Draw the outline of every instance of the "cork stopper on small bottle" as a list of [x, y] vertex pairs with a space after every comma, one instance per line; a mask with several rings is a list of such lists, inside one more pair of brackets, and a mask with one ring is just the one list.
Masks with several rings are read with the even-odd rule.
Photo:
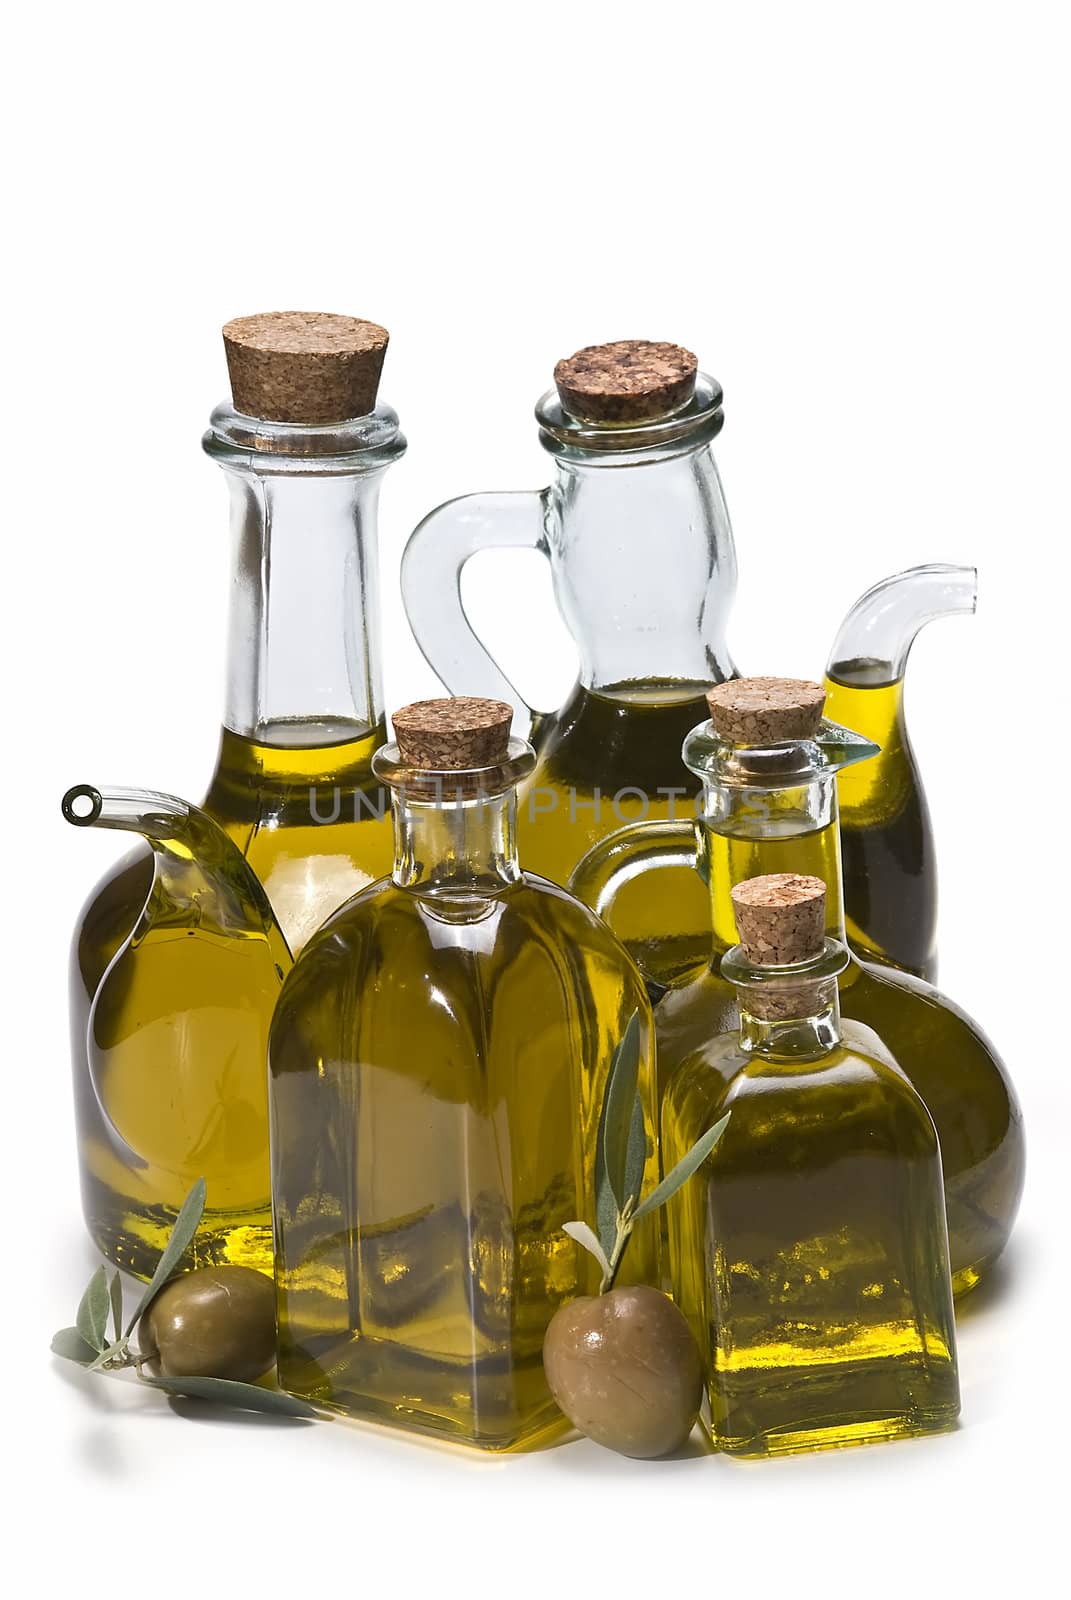
[[728, 742], [741, 745], [774, 745], [788, 741], [813, 738], [820, 726], [825, 700], [825, 690], [816, 682], [772, 677], [755, 677], [730, 680], [709, 690], [706, 697], [716, 732]]
[[410, 767], [436, 772], [470, 770], [490, 767], [507, 760], [513, 707], [498, 700], [470, 697], [449, 697], [413, 703], [393, 712], [392, 720], [401, 759]]
[[[826, 888], [823, 881], [817, 877], [783, 873], [756, 877], [736, 885], [730, 892], [740, 941], [748, 960], [757, 966], [784, 966], [806, 961], [821, 955], [825, 947]], [[811, 1015], [830, 1003], [835, 992], [835, 979], [826, 978], [792, 985], [763, 987], [757, 984], [750, 987], [741, 1007], [762, 1020], [777, 1021]]]
[[389, 337], [387, 330], [377, 324], [348, 316], [325, 313], [286, 311], [235, 318], [224, 326], [223, 333], [235, 409], [247, 416], [271, 421], [310, 425], [333, 423], [367, 415], [375, 409], [379, 381]]
[[594, 423], [623, 423], [648, 421], [670, 416], [688, 403], [694, 394], [698, 365], [695, 354], [673, 343], [638, 340], [624, 340], [586, 347], [557, 363], [553, 373], [562, 407], [577, 420]]

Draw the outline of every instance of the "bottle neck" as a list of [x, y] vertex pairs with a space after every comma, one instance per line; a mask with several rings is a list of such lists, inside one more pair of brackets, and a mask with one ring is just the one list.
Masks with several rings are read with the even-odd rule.
[[378, 574], [376, 520], [379, 476], [279, 477], [228, 466], [233, 553], [224, 725], [232, 732], [263, 745], [290, 747], [328, 746], [356, 739], [378, 723], [383, 713], [378, 644]]
[[377, 727], [382, 717], [378, 605], [377, 501], [382, 472], [406, 449], [395, 412], [383, 405], [367, 416], [325, 425], [283, 424], [248, 417], [223, 404], [213, 414], [203, 447], [224, 469], [230, 490], [233, 561], [224, 729], [260, 745], [296, 749], [352, 743]]
[[730, 891], [738, 884], [755, 876], [785, 872], [818, 877], [826, 884], [826, 934], [843, 944], [845, 933], [843, 882], [835, 773], [823, 773], [803, 783], [777, 788], [741, 784], [725, 785], [705, 779], [703, 820], [711, 893], [715, 959], [736, 944], [738, 935]]
[[556, 474], [548, 494], [547, 533], [559, 607], [579, 649], [581, 683], [591, 690], [609, 692], [655, 686], [671, 698], [676, 690], [693, 693], [735, 674], [725, 634], [736, 585], [736, 559], [731, 527], [718, 472], [709, 443], [666, 456], [630, 455], [626, 462], [605, 453], [585, 462], [576, 451], [558, 458]]
[[516, 841], [517, 791], [511, 787], [505, 793], [456, 802], [416, 801], [402, 789], [396, 789], [393, 798], [395, 858], [392, 876], [396, 885], [432, 897], [461, 902], [494, 897], [521, 880]]
[[822, 993], [804, 1004], [817, 1008], [812, 1013], [798, 1017], [774, 1019], [755, 1015], [748, 1007], [755, 1001], [747, 985], [738, 990], [740, 1018], [740, 1046], [747, 1053], [780, 1060], [815, 1060], [827, 1054], [841, 1042], [841, 1026], [838, 987], [835, 979], [830, 983], [811, 986]]

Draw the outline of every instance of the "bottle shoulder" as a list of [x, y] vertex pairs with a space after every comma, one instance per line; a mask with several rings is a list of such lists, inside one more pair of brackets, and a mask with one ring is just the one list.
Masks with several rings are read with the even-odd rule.
[[684, 1059], [673, 1073], [665, 1090], [666, 1126], [676, 1129], [676, 1141], [688, 1144], [725, 1111], [732, 1111], [733, 1144], [745, 1139], [777, 1145], [803, 1133], [817, 1145], [825, 1141], [844, 1147], [851, 1137], [868, 1141], [876, 1134], [914, 1154], [936, 1151], [937, 1143], [931, 1115], [910, 1080], [871, 1029], [848, 1024], [841, 1043], [817, 1060], [777, 1060], [741, 1049], [737, 1034], [722, 1034]]

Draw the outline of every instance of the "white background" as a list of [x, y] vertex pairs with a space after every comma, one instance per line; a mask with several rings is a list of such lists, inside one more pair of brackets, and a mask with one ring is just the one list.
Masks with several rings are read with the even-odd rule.
[[[1066, 946], [1066, 587], [1069, 328], [1067, 11], [1057, 4], [709, 4], [229, 5], [24, 5], [8, 17], [5, 56], [4, 578], [4, 869], [3, 1452], [17, 1509], [4, 1560], [15, 1594], [78, 1585], [84, 1595], [288, 1592], [594, 1593], [594, 1586], [761, 1595], [1023, 1590], [1065, 1546], [1069, 1062], [1060, 1014]], [[963, 1427], [952, 1437], [749, 1467], [710, 1456], [642, 1466], [578, 1443], [536, 1457], [486, 1462], [356, 1426], [189, 1420], [155, 1397], [63, 1369], [46, 1352], [94, 1264], [80, 1227], [67, 1072], [65, 946], [78, 905], [117, 847], [61, 823], [58, 797], [72, 781], [143, 783], [200, 799], [214, 758], [221, 687], [227, 559], [225, 490], [198, 437], [226, 382], [219, 325], [232, 314], [291, 307], [354, 312], [392, 329], [382, 395], [400, 411], [411, 449], [386, 482], [382, 512], [388, 703], [435, 691], [397, 601], [396, 563], [409, 528], [433, 504], [468, 489], [536, 486], [547, 472], [530, 413], [556, 358], [585, 343], [634, 336], [682, 341], [726, 386], [726, 428], [716, 447], [738, 539], [741, 582], [731, 641], [745, 671], [818, 674], [837, 619], [861, 587], [897, 568], [929, 559], [979, 564], [979, 615], [934, 625], [911, 663], [909, 710], [942, 852], [942, 982], [1003, 1045], [1024, 1102], [1030, 1140], [1028, 1191], [1008, 1260], [962, 1314]], [[469, 584], [471, 605], [536, 699], [561, 697], [573, 666], [538, 558], [490, 557]]]

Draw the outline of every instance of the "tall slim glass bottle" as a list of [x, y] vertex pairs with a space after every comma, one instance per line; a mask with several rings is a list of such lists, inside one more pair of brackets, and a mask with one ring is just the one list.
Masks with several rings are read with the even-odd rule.
[[[678, 1063], [712, 1038], [737, 1026], [736, 992], [721, 972], [722, 957], [737, 941], [731, 890], [745, 879], [778, 871], [814, 876], [826, 883], [827, 933], [844, 943], [844, 914], [836, 774], [876, 755], [876, 745], [821, 718], [825, 692], [816, 684], [769, 678], [736, 680], [710, 692], [712, 719], [694, 729], [685, 743], [684, 760], [704, 785], [701, 820], [633, 825], [596, 847], [576, 872], [571, 886], [613, 922], [617, 884], [668, 859], [678, 865], [690, 857], [710, 887], [714, 950], [703, 973], [668, 993], [656, 1009], [660, 1079], [667, 1084]], [[1005, 1246], [1016, 1215], [1024, 1178], [1025, 1148], [1020, 1105], [1000, 1057], [981, 1029], [954, 1002], [920, 979], [852, 957], [840, 980], [843, 1016], [868, 1025], [889, 1049], [921, 1095], [936, 1125], [941, 1143], [954, 1288], [960, 1294], [975, 1285]]]
[[[215, 409], [203, 446], [224, 471], [230, 493], [233, 557], [225, 703], [219, 753], [203, 810], [231, 839], [259, 879], [290, 948], [295, 954], [331, 911], [390, 867], [390, 821], [370, 760], [385, 738], [380, 684], [376, 512], [382, 473], [406, 448], [394, 411], [375, 400], [388, 334], [375, 324], [317, 313], [277, 313], [236, 320], [224, 329], [234, 400]], [[121, 861], [92, 892], [75, 929], [71, 979], [72, 1047], [85, 1206], [93, 1235], [113, 1259], [137, 1272], [149, 1271], [171, 1208], [170, 1195], [146, 1194], [142, 1170], [148, 1155], [119, 1134], [107, 1094], [92, 1089], [87, 1033], [93, 1001], [152, 894], [155, 858], [142, 851]], [[158, 965], [159, 1012], [183, 1013], [177, 962]], [[115, 1029], [130, 1035], [131, 1072], [138, 1052], [137, 1016], [123, 1001], [113, 974], [110, 980]], [[191, 1029], [185, 1072], [214, 1072], [204, 1058], [207, 1018]], [[140, 1071], [152, 1076], [152, 1053], [145, 1046]], [[156, 1111], [162, 1125], [169, 1113], [163, 1096]]]
[[[555, 368], [556, 389], [543, 397], [536, 410], [540, 442], [553, 459], [553, 481], [541, 492], [468, 495], [434, 510], [413, 533], [403, 559], [402, 582], [407, 613], [417, 641], [438, 677], [455, 693], [492, 695], [514, 704], [519, 731], [530, 731], [539, 761], [520, 793], [520, 833], [528, 864], [554, 882], [564, 882], [591, 845], [635, 817], [670, 817], [674, 804], [697, 793], [696, 781], [679, 767], [680, 742], [705, 711], [704, 690], [735, 673], [725, 635], [736, 586], [736, 559], [729, 517], [711, 446], [723, 423], [721, 386], [696, 370], [696, 357], [674, 345], [623, 340], [580, 352]], [[476, 552], [509, 546], [538, 549], [550, 563], [556, 599], [580, 657], [578, 683], [556, 712], [535, 713], [476, 635], [461, 604], [460, 572]], [[667, 983], [703, 963], [709, 944], [709, 912], [701, 885], [685, 870], [623, 888], [617, 908], [617, 933], [653, 974]]]
[[717, 1447], [737, 1455], [762, 1456], [929, 1433], [951, 1426], [960, 1407], [940, 1153], [934, 1125], [918, 1093], [872, 1030], [841, 1018], [836, 975], [848, 965], [844, 946], [825, 937], [824, 883], [815, 877], [779, 873], [743, 881], [731, 891], [742, 943], [724, 954], [722, 971], [739, 993], [739, 1030], [712, 1039], [680, 1062], [670, 1082], [662, 1110], [665, 1163], [680, 1161], [699, 1133], [731, 1108], [731, 1118], [719, 1146], [672, 1202], [668, 1218], [675, 1293], [708, 1359], [711, 1430]]
[[[283, 988], [270, 1035], [270, 1109], [280, 1376], [285, 1388], [345, 1411], [493, 1450], [527, 1447], [564, 1426], [544, 1379], [541, 1341], [555, 1309], [595, 1286], [590, 1259], [561, 1228], [573, 1217], [595, 1222], [597, 1132], [609, 1065], [632, 1017], [639, 1016], [649, 1182], [658, 1181], [650, 1005], [638, 972], [602, 921], [564, 890], [522, 872], [516, 844], [516, 789], [535, 765], [531, 747], [508, 736], [512, 708], [500, 702], [463, 699], [425, 702], [394, 713], [397, 743], [376, 754], [376, 772], [394, 789], [395, 861], [392, 876], [352, 899], [310, 941]], [[654, 1231], [644, 1225], [625, 1267], [642, 1279], [656, 1271]]]

